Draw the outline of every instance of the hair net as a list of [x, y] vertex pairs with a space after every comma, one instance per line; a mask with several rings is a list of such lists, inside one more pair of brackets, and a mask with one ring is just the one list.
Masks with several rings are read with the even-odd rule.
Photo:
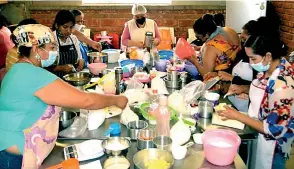
[[145, 14], [147, 13], [147, 9], [142, 5], [138, 4], [134, 4], [132, 8], [132, 15]]
[[37, 45], [38, 46], [53, 42], [55, 41], [54, 37], [50, 28], [40, 24], [28, 24], [30, 25], [26, 25], [18, 26], [13, 32], [13, 34], [15, 39], [14, 40], [17, 44], [17, 46], [21, 46], [32, 47], [33, 45]]

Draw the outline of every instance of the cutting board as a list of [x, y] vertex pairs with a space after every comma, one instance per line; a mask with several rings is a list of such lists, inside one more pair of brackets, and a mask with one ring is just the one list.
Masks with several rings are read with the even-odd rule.
[[234, 128], [238, 129], [243, 130], [245, 126], [245, 124], [240, 122], [236, 120], [227, 120], [225, 121], [221, 119], [221, 115], [220, 117], [217, 113], [214, 113], [213, 116], [212, 120], [212, 124], [217, 125], [228, 127]]

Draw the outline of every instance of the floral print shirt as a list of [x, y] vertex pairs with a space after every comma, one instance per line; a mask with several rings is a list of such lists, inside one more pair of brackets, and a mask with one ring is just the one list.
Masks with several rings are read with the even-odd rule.
[[264, 130], [266, 134], [264, 135], [267, 140], [276, 140], [277, 144], [275, 152], [283, 155], [288, 160], [291, 149], [291, 145], [294, 139], [294, 105], [293, 107], [294, 99], [294, 71], [292, 66], [287, 62], [285, 58], [281, 58], [281, 63], [275, 70], [269, 78], [265, 78], [264, 73], [259, 73], [257, 77], [260, 83], [264, 85], [266, 89], [263, 99], [261, 103], [261, 107], [259, 113], [259, 120], [263, 121], [264, 126]]

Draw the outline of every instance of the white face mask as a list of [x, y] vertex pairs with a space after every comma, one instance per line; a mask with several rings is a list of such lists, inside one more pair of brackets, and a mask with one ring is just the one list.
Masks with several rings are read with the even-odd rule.
[[267, 71], [270, 67], [270, 63], [266, 65], [265, 65], [261, 62], [263, 62], [263, 60], [260, 62], [255, 64], [253, 63], [250, 64], [252, 68], [259, 72], [263, 72]]
[[83, 25], [75, 24], [74, 26], [74, 30], [75, 29], [78, 31], [83, 32], [83, 30], [85, 27], [85, 25]]

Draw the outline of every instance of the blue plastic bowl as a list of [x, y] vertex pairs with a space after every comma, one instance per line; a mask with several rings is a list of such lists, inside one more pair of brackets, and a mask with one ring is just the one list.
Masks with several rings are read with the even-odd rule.
[[174, 52], [171, 50], [161, 50], [159, 51], [158, 52], [158, 53], [160, 57], [160, 59], [169, 60], [174, 56]]
[[185, 63], [185, 71], [189, 73], [191, 76], [196, 77], [200, 74], [199, 73], [196, 67], [191, 62], [187, 61]]
[[135, 64], [135, 67], [144, 67], [144, 62], [141, 60], [124, 60], [120, 62], [120, 66], [123, 67], [127, 65], [134, 64]]

